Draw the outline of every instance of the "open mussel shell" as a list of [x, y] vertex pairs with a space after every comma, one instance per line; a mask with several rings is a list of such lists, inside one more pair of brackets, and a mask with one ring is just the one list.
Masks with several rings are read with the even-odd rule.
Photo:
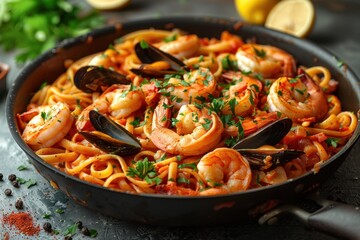
[[[273, 169], [280, 165], [283, 165], [288, 162], [306, 153], [302, 152], [304, 151], [289, 149], [263, 149], [241, 149], [237, 151], [246, 159], [247, 159], [252, 169], [257, 170], [266, 170], [268, 171]], [[267, 162], [266, 159], [267, 157], [271, 157], [270, 162]]]
[[100, 149], [105, 152], [122, 156], [132, 155], [137, 153], [142, 149], [136, 146], [130, 145], [125, 142], [113, 138], [101, 132], [97, 131], [92, 131], [90, 132], [80, 132], [81, 135], [87, 140]]
[[292, 126], [292, 120], [288, 118], [284, 118], [276, 121], [262, 128], [256, 132], [240, 140], [235, 144], [232, 148], [236, 150], [243, 149], [252, 149], [257, 148], [264, 145], [275, 145], [281, 141], [287, 134], [290, 130]]
[[77, 88], [87, 93], [99, 92], [103, 92], [104, 88], [108, 87], [114, 84], [129, 84], [132, 82], [126, 76], [119, 73], [110, 69], [97, 66], [84, 66], [77, 70], [74, 77], [74, 83]]
[[182, 70], [186, 70], [186, 66], [183, 62], [171, 55], [147, 43], [145, 47], [144, 47], [142, 43], [140, 42], [136, 44], [134, 48], [137, 56], [143, 64], [144, 63], [150, 64], [159, 61], [163, 61], [168, 62], [173, 70], [178, 71]]
[[131, 155], [140, 152], [141, 148], [141, 144], [135, 137], [119, 124], [107, 117], [92, 109], [89, 113], [90, 120], [93, 126], [97, 131], [85, 132], [80, 132], [84, 138], [102, 150], [106, 152], [115, 154], [120, 155]]

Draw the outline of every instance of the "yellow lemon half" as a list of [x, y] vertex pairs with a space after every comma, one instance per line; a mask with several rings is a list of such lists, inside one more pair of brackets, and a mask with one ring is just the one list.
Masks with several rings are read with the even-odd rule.
[[236, 8], [238, 12], [244, 20], [250, 23], [259, 24], [264, 24], [264, 23], [269, 12], [279, 1], [280, 0], [234, 0]]
[[129, 4], [130, 2], [130, 0], [87, 0], [88, 3], [93, 7], [100, 10], [110, 10], [119, 9]]
[[269, 13], [265, 23], [266, 27], [274, 29], [288, 33], [300, 37], [304, 37], [308, 35], [312, 29], [315, 21], [315, 10], [313, 5], [310, 0], [283, 0], [273, 7]]

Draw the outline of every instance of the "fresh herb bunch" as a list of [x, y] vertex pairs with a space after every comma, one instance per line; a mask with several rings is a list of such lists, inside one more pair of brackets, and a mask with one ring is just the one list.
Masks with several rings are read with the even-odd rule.
[[55, 46], [59, 41], [83, 34], [94, 28], [97, 28], [104, 24], [104, 19], [93, 10], [84, 13], [78, 5], [74, 4], [67, 0], [0, 0], [0, 44], [6, 52], [7, 51], [18, 49], [19, 53], [16, 56], [16, 63], [24, 63], [29, 60], [33, 59], [45, 51]]

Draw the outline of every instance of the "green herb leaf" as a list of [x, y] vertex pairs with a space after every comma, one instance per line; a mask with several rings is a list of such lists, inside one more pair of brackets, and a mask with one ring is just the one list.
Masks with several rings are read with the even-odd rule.
[[65, 211], [62, 209], [56, 209], [55, 212], [61, 214], [63, 214]]
[[197, 171], [197, 165], [195, 163], [192, 163], [188, 164], [179, 164], [178, 167], [179, 169], [186, 168], [191, 168], [196, 171]]
[[33, 180], [34, 179], [29, 179], [26, 183], [27, 188], [30, 188], [36, 185], [37, 185], [37, 181]]
[[260, 49], [260, 50], [256, 48], [254, 48], [254, 50], [257, 56], [261, 58], [265, 58], [266, 56], [266, 51], [264, 49]]
[[157, 172], [156, 172], [154, 164], [147, 159], [149, 158], [144, 158], [146, 159], [138, 161], [135, 163], [135, 167], [129, 167], [127, 172], [127, 176], [133, 177], [137, 177], [145, 181], [150, 184], [154, 183], [157, 185], [161, 183], [161, 178], [157, 177]]
[[46, 213], [42, 215], [42, 218], [45, 219], [50, 219], [52, 215], [50, 214], [52, 213]]
[[95, 238], [98, 234], [97, 230], [93, 229], [91, 229], [89, 230], [90, 234], [90, 237]]
[[19, 50], [15, 58], [18, 63], [24, 63], [36, 57], [40, 54], [52, 48], [62, 40], [84, 34], [95, 28], [99, 27], [105, 23], [104, 19], [94, 10], [86, 12], [81, 10], [79, 5], [71, 3], [66, 0], [49, 0], [43, 1], [29, 0], [25, 1], [19, 0], [13, 0], [9, 1], [4, 1], [0, 3], [0, 44], [5, 51], [15, 50]]
[[205, 123], [201, 124], [205, 130], [209, 130], [211, 128], [212, 120], [207, 118], [204, 119]]
[[177, 38], [177, 34], [173, 34], [173, 35], [168, 36], [164, 38], [164, 41], [167, 42], [175, 41]]
[[150, 47], [149, 46], [148, 44], [145, 40], [141, 40], [140, 42], [140, 46], [142, 49], [146, 49]]
[[28, 167], [24, 165], [20, 165], [17, 169], [19, 171], [27, 170], [28, 168]]
[[68, 227], [67, 228], [63, 233], [64, 236], [70, 236], [68, 235], [72, 236], [76, 234], [76, 231], [78, 227], [78, 224], [76, 223]]
[[338, 138], [328, 138], [324, 141], [326, 142], [328, 146], [332, 146], [336, 148], [338, 144], [339, 140]]

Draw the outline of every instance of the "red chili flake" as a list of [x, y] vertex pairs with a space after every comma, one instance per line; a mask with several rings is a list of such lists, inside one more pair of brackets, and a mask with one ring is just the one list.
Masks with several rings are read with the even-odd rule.
[[12, 213], [5, 215], [4, 214], [3, 221], [4, 223], [16, 228], [20, 233], [30, 236], [34, 236], [39, 234], [40, 230], [39, 226], [34, 224], [33, 219], [29, 213], [24, 212], [20, 212], [18, 213], [12, 212]]

